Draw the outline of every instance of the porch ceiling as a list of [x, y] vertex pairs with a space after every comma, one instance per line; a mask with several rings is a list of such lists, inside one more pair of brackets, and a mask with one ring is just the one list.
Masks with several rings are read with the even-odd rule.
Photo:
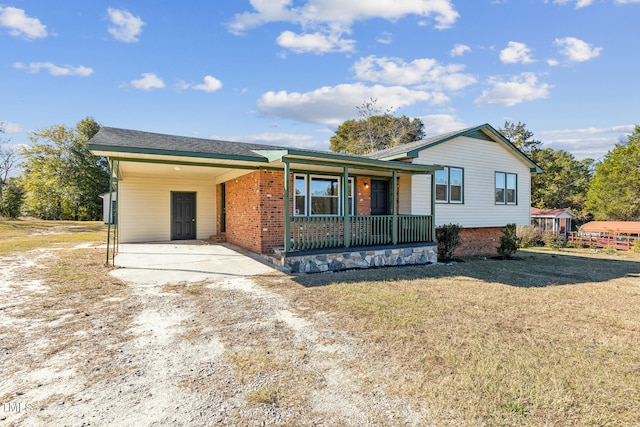
[[161, 176], [180, 179], [179, 178], [201, 179], [214, 180], [218, 183], [253, 172], [253, 169], [239, 169], [231, 167], [220, 167], [193, 165], [143, 162], [129, 161], [120, 161], [119, 165], [120, 179], [125, 180], [128, 176], [135, 175], [148, 175]]

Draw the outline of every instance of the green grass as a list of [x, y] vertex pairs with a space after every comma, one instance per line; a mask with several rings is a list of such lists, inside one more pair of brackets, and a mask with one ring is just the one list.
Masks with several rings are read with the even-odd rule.
[[47, 221], [28, 219], [9, 220], [4, 218], [0, 223], [0, 255], [5, 255], [14, 252], [20, 252], [49, 247], [68, 247], [83, 243], [94, 242], [98, 244], [106, 242], [106, 226], [101, 222], [52, 221]]

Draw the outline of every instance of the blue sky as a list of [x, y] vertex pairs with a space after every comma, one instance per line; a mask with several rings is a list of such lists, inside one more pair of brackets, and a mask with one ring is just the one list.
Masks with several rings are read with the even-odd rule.
[[356, 107], [373, 97], [380, 108], [391, 108], [398, 114], [423, 119], [428, 136], [486, 123], [499, 129], [506, 119], [523, 122], [546, 146], [571, 152], [577, 158], [600, 158], [639, 123], [640, 73], [640, 0], [488, 0], [260, 0], [155, 2], [147, 1], [17, 0], [0, 4], [0, 120], [13, 144], [29, 143], [28, 132], [59, 124], [70, 126], [89, 115], [103, 125], [163, 133], [327, 150], [330, 137], [342, 121], [357, 117]]

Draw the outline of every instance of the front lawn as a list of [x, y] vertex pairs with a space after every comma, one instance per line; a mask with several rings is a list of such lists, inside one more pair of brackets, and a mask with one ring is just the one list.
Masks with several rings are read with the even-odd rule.
[[542, 250], [518, 252], [520, 260], [500, 261], [478, 258], [451, 266], [393, 268], [300, 276], [285, 279], [263, 278], [262, 283], [291, 297], [297, 302], [314, 310], [328, 312], [337, 327], [347, 330], [364, 347], [366, 356], [355, 366], [373, 387], [383, 387], [385, 392], [404, 399], [416, 408], [425, 410], [432, 425], [532, 425], [637, 425], [640, 408], [640, 256], [621, 252], [617, 255], [579, 249], [552, 251]]

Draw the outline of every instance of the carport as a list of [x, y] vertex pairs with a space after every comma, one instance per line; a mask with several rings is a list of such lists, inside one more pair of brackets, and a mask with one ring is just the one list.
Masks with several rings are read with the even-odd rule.
[[115, 266], [120, 267], [111, 273], [124, 281], [138, 284], [159, 285], [170, 283], [212, 281], [222, 280], [230, 278], [251, 276], [273, 272], [273, 268], [261, 261], [257, 257], [242, 249], [232, 244], [209, 244], [203, 241], [196, 240], [187, 242], [167, 242], [120, 244], [118, 253], [115, 257]]

